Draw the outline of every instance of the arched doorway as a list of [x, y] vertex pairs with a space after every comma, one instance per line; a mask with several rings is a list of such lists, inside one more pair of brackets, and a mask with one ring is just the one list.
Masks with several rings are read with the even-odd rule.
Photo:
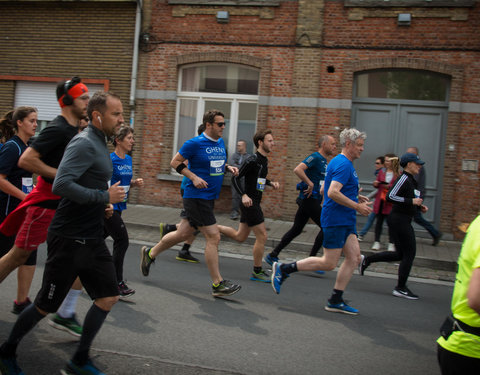
[[426, 161], [426, 185], [427, 193], [425, 202], [429, 209], [425, 217], [438, 225], [441, 205], [441, 193], [444, 149], [447, 121], [450, 80], [449, 76], [429, 71], [408, 69], [378, 69], [380, 70], [364, 71], [355, 74], [354, 79], [351, 122], [351, 126], [366, 132], [367, 136], [365, 151], [355, 165], [358, 173], [361, 185], [367, 192], [372, 190], [373, 172], [373, 164], [376, 157], [391, 152], [401, 156], [410, 145], [418, 147], [422, 159]]

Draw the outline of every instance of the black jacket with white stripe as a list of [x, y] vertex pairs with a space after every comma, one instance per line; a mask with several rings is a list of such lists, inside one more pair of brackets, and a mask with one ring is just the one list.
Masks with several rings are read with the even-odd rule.
[[413, 199], [416, 197], [415, 192], [417, 188], [417, 183], [413, 176], [409, 173], [404, 171], [396, 181], [392, 187], [389, 191], [386, 198], [389, 202], [393, 203], [392, 213], [400, 213], [406, 215], [413, 216], [415, 213], [416, 207], [413, 203]]

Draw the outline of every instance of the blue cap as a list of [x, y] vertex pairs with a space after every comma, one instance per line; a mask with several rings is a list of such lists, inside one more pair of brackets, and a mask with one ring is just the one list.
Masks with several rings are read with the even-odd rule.
[[414, 162], [417, 164], [421, 165], [425, 164], [425, 162], [419, 158], [419, 156], [413, 153], [406, 153], [401, 157], [400, 161], [400, 165], [403, 167], [404, 167], [410, 162]]

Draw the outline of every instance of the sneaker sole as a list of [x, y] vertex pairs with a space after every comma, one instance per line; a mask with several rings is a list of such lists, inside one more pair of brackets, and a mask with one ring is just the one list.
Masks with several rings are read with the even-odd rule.
[[[275, 289], [275, 285], [274, 281], [276, 268], [280, 266], [281, 265], [277, 262], [273, 262], [275, 263], [272, 266], [271, 280], [270, 280], [272, 288], [276, 294], [279, 294], [280, 292], [280, 290], [277, 291], [276, 287]], [[274, 265], [275, 265], [277, 266], [275, 267]]]
[[418, 297], [414, 297], [402, 294], [394, 290], [392, 293], [392, 295], [398, 297], [407, 299], [412, 300], [417, 300], [420, 298]]
[[135, 293], [135, 291], [132, 292], [127, 294], [119, 294], [119, 298], [121, 299], [124, 298], [128, 298], [134, 295]]
[[358, 273], [363, 276], [362, 270], [363, 264], [365, 257], [364, 255], [361, 255], [361, 259], [359, 265], [357, 267]]
[[331, 312], [341, 313], [349, 315], [357, 315], [360, 313], [356, 312], [352, 312], [336, 308], [328, 307], [330, 306], [325, 306], [325, 310]]
[[199, 263], [199, 261], [198, 260], [194, 260], [182, 258], [177, 256], [175, 259], [179, 261], [183, 261], [191, 263]]
[[266, 279], [262, 279], [256, 278], [252, 276], [251, 278], [250, 276], [250, 280], [254, 281], [267, 283], [271, 283], [271, 280], [270, 279], [264, 280]]
[[48, 319], [48, 321], [49, 325], [56, 329], [66, 332], [75, 337], [80, 337], [81, 335], [71, 330], [66, 327], [55, 322], [50, 319]]
[[233, 290], [228, 293], [224, 293], [222, 292], [220, 293], [216, 292], [212, 292], [212, 296], [215, 297], [223, 297], [230, 296], [238, 292], [241, 288], [241, 286], [238, 286], [238, 288]]
[[145, 256], [143, 251], [149, 247], [143, 246], [141, 249], [141, 256], [140, 269], [143, 276], [147, 277], [149, 274], [149, 270], [145, 273], [143, 269], [143, 261]]

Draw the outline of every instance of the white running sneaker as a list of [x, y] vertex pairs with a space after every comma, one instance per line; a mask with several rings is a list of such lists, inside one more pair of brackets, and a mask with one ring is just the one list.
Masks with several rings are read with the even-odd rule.
[[376, 251], [380, 250], [381, 246], [380, 243], [381, 242], [375, 241], [372, 246], [371, 248], [372, 250], [376, 250]]
[[395, 245], [393, 243], [389, 243], [388, 246], [388, 251], [390, 251], [394, 252], [396, 249], [395, 250]]

